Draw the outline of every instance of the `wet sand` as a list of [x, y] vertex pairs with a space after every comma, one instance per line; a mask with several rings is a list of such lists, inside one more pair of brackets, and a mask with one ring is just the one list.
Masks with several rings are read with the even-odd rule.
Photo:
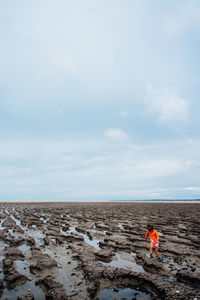
[[[190, 299], [195, 300], [200, 299], [200, 203], [184, 203], [116, 202], [88, 203], [75, 202], [71, 203], [0, 203], [0, 299], [76, 299], [147, 299]], [[149, 242], [144, 241], [146, 226], [149, 222], [154, 224], [160, 236], [160, 248], [161, 262], [156, 259], [155, 252], [153, 258], [149, 258]]]

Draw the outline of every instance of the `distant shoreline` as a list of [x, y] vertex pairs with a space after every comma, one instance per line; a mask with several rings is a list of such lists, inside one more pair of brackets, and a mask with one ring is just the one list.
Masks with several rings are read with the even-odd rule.
[[32, 201], [34, 200], [28, 201], [30, 200], [22, 201], [24, 200], [19, 201], [9, 200], [2, 200], [1, 199], [0, 204], [7, 204], [5, 203], [12, 204], [16, 204], [23, 203], [28, 204], [35, 203], [39, 204], [46, 203], [46, 204], [51, 203], [200, 203], [200, 199], [184, 200], [156, 200], [158, 199], [154, 200], [150, 199], [151, 200], [90, 200], [83, 200], [85, 201], [77, 200], [57, 200], [59, 201], [52, 200]]
[[165, 199], [167, 200], [163, 199], [162, 200], [154, 199], [156, 200], [149, 199], [151, 200], [109, 200], [109, 202], [184, 202], [182, 203], [187, 202], [200, 202], [200, 199], [183, 200], [173, 200]]

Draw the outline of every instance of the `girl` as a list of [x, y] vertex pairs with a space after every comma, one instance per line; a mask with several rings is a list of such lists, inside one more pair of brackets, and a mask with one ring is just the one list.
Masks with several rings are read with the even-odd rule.
[[155, 246], [155, 251], [158, 259], [160, 258], [158, 250], [159, 244], [159, 237], [158, 232], [154, 229], [152, 224], [148, 224], [147, 226], [147, 230], [148, 230], [146, 234], [145, 239], [146, 240], [149, 235], [150, 239], [150, 258], [152, 258], [152, 251]]

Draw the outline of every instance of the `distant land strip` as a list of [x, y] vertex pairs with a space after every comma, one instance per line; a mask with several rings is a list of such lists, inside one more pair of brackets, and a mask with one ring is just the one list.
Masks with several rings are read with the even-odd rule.
[[121, 201], [126, 202], [200, 202], [200, 199], [175, 199], [177, 200], [173, 199], [149, 199], [145, 200], [109, 200], [107, 201], [116, 202], [123, 202]]
[[73, 202], [80, 203], [100, 203], [119, 202], [164, 202], [177, 203], [175, 202], [184, 203], [200, 203], [200, 199], [154, 199], [128, 200], [86, 200], [81, 200], [75, 199], [77, 200], [0, 200], [0, 203], [4, 204], [7, 203], [28, 203], [26, 204], [35, 203], [41, 203], [39, 204], [46, 203], [75, 203]]

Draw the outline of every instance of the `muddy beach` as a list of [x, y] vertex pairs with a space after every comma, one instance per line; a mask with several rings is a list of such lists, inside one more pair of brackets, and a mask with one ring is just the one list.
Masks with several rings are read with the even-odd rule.
[[[0, 204], [0, 295], [1, 299], [87, 299], [135, 299], [139, 300], [162, 299], [179, 299], [196, 300], [200, 299], [200, 204], [196, 203], [108, 203], [75, 203], [7, 203]], [[152, 260], [149, 256], [149, 242], [144, 241], [147, 222], [153, 223], [160, 236], [160, 249], [161, 261], [158, 261], [154, 252]]]

